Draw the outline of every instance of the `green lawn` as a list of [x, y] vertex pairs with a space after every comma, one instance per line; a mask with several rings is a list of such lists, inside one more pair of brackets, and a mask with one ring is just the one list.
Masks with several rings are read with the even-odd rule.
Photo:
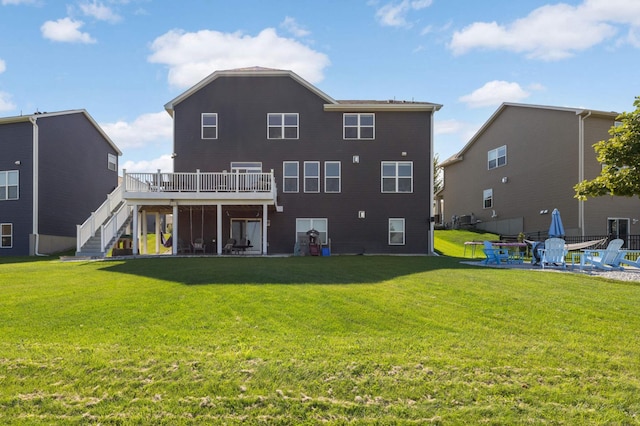
[[64, 263], [50, 259], [0, 259], [0, 424], [319, 424], [464, 424], [640, 424], [640, 286], [573, 274], [486, 268], [464, 265], [452, 257], [333, 256], [277, 258], [170, 258], [121, 261]]

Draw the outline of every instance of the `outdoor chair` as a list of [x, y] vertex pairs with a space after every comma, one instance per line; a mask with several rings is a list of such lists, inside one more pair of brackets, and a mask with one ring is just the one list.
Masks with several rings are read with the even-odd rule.
[[568, 252], [566, 248], [564, 239], [558, 238], [550, 238], [545, 241], [544, 249], [540, 249], [541, 255], [541, 265], [543, 269], [550, 266], [556, 266], [566, 268], [566, 256]]
[[596, 269], [607, 270], [617, 269], [622, 271], [623, 267], [619, 264], [623, 262], [626, 251], [622, 250], [621, 249], [624, 244], [624, 240], [620, 239], [615, 239], [610, 241], [606, 248], [607, 249], [584, 250], [581, 256], [581, 269], [589, 264]]
[[223, 248], [222, 253], [225, 254], [231, 254], [233, 251], [236, 241], [236, 240], [232, 238], [230, 239], [229, 239]]
[[490, 241], [484, 241], [484, 246], [483, 251], [486, 257], [484, 264], [494, 263], [498, 265], [503, 262], [508, 264], [509, 260], [509, 256], [507, 251], [498, 247], [494, 247]]
[[202, 238], [197, 238], [192, 244], [194, 254], [200, 251], [204, 254], [206, 250], [204, 249], [206, 249], [204, 241]]

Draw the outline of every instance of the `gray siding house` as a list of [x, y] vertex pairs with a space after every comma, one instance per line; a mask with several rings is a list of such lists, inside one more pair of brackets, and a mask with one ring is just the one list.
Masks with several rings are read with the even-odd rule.
[[432, 252], [432, 169], [433, 115], [442, 105], [422, 102], [374, 101], [337, 101], [292, 72], [256, 67], [215, 72], [164, 106], [174, 121], [174, 173], [124, 173], [124, 197], [134, 210], [146, 214], [134, 216], [133, 229], [144, 228], [140, 222], [150, 213], [173, 213], [173, 253], [192, 247], [195, 240], [203, 239], [206, 253], [222, 253], [229, 238], [251, 241], [246, 253], [265, 254], [291, 254], [305, 245], [310, 231], [317, 231], [321, 246], [337, 254], [381, 253], [396, 254], [426, 254]]
[[72, 248], [76, 245], [76, 225], [83, 222], [91, 212], [103, 202], [106, 195], [118, 185], [117, 163], [120, 151], [85, 110], [74, 110], [50, 113], [39, 113], [12, 117], [0, 118], [0, 229], [1, 236], [0, 256], [48, 254]]
[[561, 213], [567, 236], [613, 235], [625, 238], [629, 233], [640, 234], [640, 199], [624, 197], [601, 197], [580, 201], [575, 198], [574, 185], [585, 179], [593, 179], [599, 174], [601, 166], [597, 161], [593, 146], [597, 141], [609, 139], [608, 131], [614, 124], [618, 113], [585, 109], [505, 103], [497, 110], [462, 150], [442, 163], [444, 174], [444, 188], [437, 196], [439, 209], [444, 221], [451, 225], [478, 221], [476, 227], [505, 235], [515, 235], [522, 231], [527, 234], [548, 231], [551, 213], [556, 207]]

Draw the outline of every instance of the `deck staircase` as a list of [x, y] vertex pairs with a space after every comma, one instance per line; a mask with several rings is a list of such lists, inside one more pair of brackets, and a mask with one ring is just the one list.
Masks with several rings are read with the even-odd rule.
[[118, 239], [124, 232], [132, 219], [132, 207], [128, 206], [123, 197], [123, 188], [121, 184], [111, 193], [107, 197], [104, 203], [81, 225], [77, 225], [77, 238], [76, 257], [104, 258], [109, 250], [114, 246]]

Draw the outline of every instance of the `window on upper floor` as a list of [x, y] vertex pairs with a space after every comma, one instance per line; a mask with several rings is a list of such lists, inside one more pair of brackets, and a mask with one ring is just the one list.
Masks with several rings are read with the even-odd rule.
[[201, 139], [218, 139], [218, 113], [202, 113], [201, 118]]
[[118, 167], [117, 160], [117, 156], [113, 154], [109, 153], [108, 154], [108, 169], [112, 171], [117, 171]]
[[295, 193], [299, 192], [299, 161], [284, 161], [283, 164], [283, 192]]
[[483, 191], [483, 208], [487, 209], [488, 208], [492, 208], [493, 206], [493, 193], [492, 189], [486, 189], [484, 190]]
[[316, 161], [304, 161], [304, 192], [310, 192], [315, 193], [320, 192], [320, 163]]
[[405, 218], [389, 218], [388, 237], [388, 245], [405, 245]]
[[15, 200], [19, 199], [19, 172], [16, 170], [12, 171], [0, 171], [0, 201], [7, 200]]
[[267, 117], [267, 139], [299, 139], [299, 113], [269, 113]]
[[328, 161], [324, 163], [325, 167], [325, 192], [330, 193], [337, 193], [341, 192], [341, 161]]
[[393, 162], [389, 161], [381, 163], [381, 171], [382, 177], [381, 192], [386, 193], [409, 193], [413, 192], [413, 162]]
[[375, 114], [371, 113], [345, 113], [343, 116], [343, 138], [348, 140], [367, 139], [375, 139]]
[[506, 165], [507, 159], [507, 149], [505, 145], [498, 148], [488, 151], [488, 168], [489, 170]]
[[13, 236], [13, 225], [10, 223], [0, 223], [0, 248], [12, 248]]

